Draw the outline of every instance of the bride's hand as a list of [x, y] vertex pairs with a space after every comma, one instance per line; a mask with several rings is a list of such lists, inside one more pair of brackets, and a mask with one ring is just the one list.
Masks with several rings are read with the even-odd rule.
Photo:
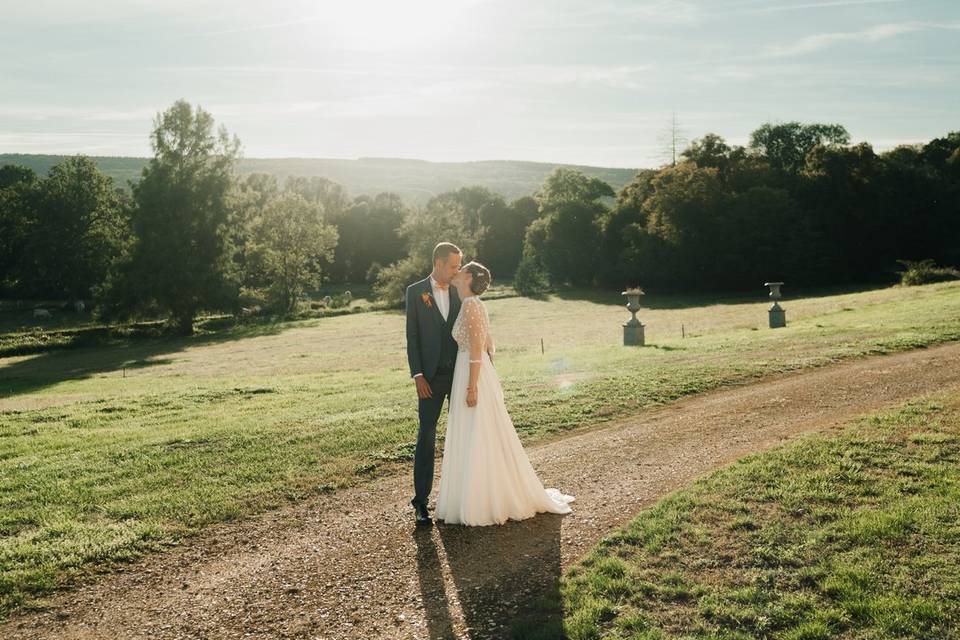
[[467, 406], [472, 407], [476, 406], [477, 402], [477, 389], [468, 387], [467, 392], [466, 400]]

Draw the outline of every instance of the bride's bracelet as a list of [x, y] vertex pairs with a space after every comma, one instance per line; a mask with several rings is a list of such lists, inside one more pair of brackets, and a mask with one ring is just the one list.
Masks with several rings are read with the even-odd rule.
[[469, 360], [470, 363], [482, 363], [482, 360]]

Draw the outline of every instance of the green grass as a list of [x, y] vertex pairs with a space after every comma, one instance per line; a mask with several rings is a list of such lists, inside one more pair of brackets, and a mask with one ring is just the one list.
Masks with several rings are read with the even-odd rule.
[[[415, 391], [407, 370], [402, 312], [373, 312], [300, 321], [237, 327], [190, 338], [123, 341], [98, 348], [76, 348], [0, 359], [0, 617], [22, 606], [40, 605], [44, 595], [149, 550], [172, 544], [211, 523], [227, 521], [393, 471], [408, 471], [417, 428]], [[960, 283], [941, 284], [786, 300], [789, 327], [777, 331], [765, 328], [767, 302], [717, 301], [687, 297], [650, 299], [660, 307], [638, 313], [647, 328], [648, 348], [623, 348], [621, 325], [629, 316], [619, 295], [590, 292], [542, 299], [512, 298], [488, 301], [497, 350], [495, 361], [515, 425], [526, 443], [587, 427], [692, 393], [852, 357], [903, 350], [960, 338]]]
[[563, 577], [560, 589], [566, 634], [573, 640], [601, 638], [686, 638], [814, 640], [832, 638], [951, 638], [960, 626], [960, 397], [945, 397], [909, 403], [897, 411], [865, 419], [832, 436], [814, 436], [742, 460], [666, 497], [616, 533], [607, 537]]

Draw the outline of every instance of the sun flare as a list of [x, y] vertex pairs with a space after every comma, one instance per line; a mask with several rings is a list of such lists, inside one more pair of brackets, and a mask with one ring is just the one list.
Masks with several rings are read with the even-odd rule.
[[387, 0], [355, 0], [347, 3], [338, 3], [331, 7], [329, 21], [324, 21], [325, 35], [333, 39], [343, 47], [354, 50], [393, 51], [398, 52], [437, 45], [457, 39], [466, 26], [470, 7], [477, 2], [464, 0], [418, 0], [411, 2], [398, 2]]

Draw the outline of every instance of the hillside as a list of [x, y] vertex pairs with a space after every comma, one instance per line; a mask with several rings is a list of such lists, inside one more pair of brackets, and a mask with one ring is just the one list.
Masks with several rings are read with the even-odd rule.
[[[501, 194], [509, 200], [532, 193], [555, 166], [568, 166], [605, 180], [617, 191], [635, 175], [636, 169], [579, 166], [519, 161], [432, 162], [420, 160], [383, 158], [337, 159], [289, 158], [274, 159], [245, 158], [240, 163], [241, 174], [257, 172], [274, 174], [281, 180], [288, 176], [323, 176], [344, 185], [351, 195], [372, 194], [387, 191], [396, 192], [409, 202], [421, 204], [437, 193], [470, 185], [481, 185]], [[138, 178], [147, 158], [94, 156], [94, 160], [102, 171], [122, 186]], [[0, 154], [0, 165], [17, 164], [29, 167], [42, 174], [65, 157], [56, 155]]]

